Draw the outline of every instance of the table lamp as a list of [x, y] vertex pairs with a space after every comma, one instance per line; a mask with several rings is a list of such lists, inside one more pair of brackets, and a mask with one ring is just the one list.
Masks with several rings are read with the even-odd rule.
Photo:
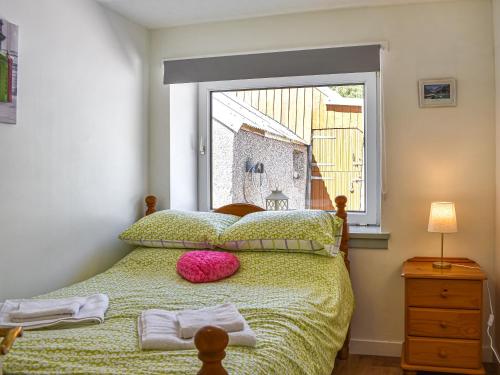
[[433, 263], [433, 267], [441, 269], [446, 268], [450, 268], [451, 264], [443, 261], [443, 256], [444, 234], [447, 233], [453, 233], [457, 232], [457, 224], [455, 206], [453, 202], [432, 202], [431, 207], [428, 226], [428, 232], [441, 233], [441, 260]]

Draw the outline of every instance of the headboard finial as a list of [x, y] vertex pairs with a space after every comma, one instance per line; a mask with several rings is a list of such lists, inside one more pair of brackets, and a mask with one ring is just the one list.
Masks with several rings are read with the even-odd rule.
[[343, 217], [340, 215], [343, 215], [345, 213], [345, 209], [347, 202], [347, 198], [348, 197], [340, 195], [342, 196], [338, 196], [335, 198], [335, 202], [337, 207], [337, 213], [338, 213], [342, 214], [337, 216]]
[[146, 216], [156, 212], [157, 198], [157, 197], [153, 195], [150, 195], [145, 198], [145, 202], [147, 207], [146, 213], [145, 214]]
[[338, 196], [336, 196], [335, 201], [337, 205], [343, 205], [345, 206], [347, 202], [347, 200], [348, 200], [346, 196], [340, 195]]

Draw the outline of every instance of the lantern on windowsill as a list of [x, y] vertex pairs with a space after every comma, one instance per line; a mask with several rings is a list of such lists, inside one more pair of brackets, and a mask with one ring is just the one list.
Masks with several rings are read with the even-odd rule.
[[289, 198], [281, 191], [277, 189], [276, 190], [272, 190], [272, 193], [267, 197], [266, 198], [266, 210], [274, 211], [287, 210], [288, 210], [288, 202]]

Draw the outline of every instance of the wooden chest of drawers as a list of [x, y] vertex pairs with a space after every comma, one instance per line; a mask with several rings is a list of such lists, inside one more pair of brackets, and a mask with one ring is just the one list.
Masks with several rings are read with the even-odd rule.
[[439, 259], [417, 257], [404, 262], [402, 275], [405, 280], [405, 341], [402, 352], [401, 366], [406, 375], [419, 371], [427, 371], [466, 374], [485, 374], [482, 363], [483, 281], [487, 278], [477, 263], [465, 258], [448, 258], [447, 261], [454, 264], [451, 269], [436, 269], [432, 267], [432, 262]]

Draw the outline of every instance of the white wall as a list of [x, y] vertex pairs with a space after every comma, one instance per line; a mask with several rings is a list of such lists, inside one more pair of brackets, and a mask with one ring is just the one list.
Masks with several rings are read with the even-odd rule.
[[170, 86], [169, 91], [170, 95], [169, 108], [170, 122], [169, 151], [170, 175], [175, 177], [169, 179], [169, 207], [174, 209], [193, 210], [198, 210], [197, 182], [198, 178], [197, 169], [198, 158], [197, 149], [198, 142], [197, 138], [198, 128], [198, 85], [195, 83], [187, 83], [185, 84], [175, 84]]
[[[416, 255], [437, 255], [439, 251], [439, 235], [426, 232], [430, 202], [436, 200], [456, 201], [460, 233], [447, 236], [445, 253], [449, 255], [470, 257], [476, 260], [493, 276], [495, 200], [495, 95], [491, 2], [487, 0], [462, 0], [449, 2], [317, 12], [179, 27], [154, 31], [152, 35], [151, 126], [152, 139], [151, 160], [152, 190], [166, 201], [168, 192], [161, 187], [164, 181], [177, 176], [170, 175], [161, 142], [168, 138], [168, 109], [165, 104], [169, 94], [162, 84], [161, 59], [241, 52], [381, 41], [389, 42], [389, 50], [384, 53], [383, 70], [383, 90], [386, 129], [388, 194], [382, 205], [382, 225], [392, 234], [389, 250], [351, 250], [352, 278], [357, 300], [356, 311], [352, 326], [353, 351], [372, 353], [399, 355], [403, 331], [403, 282], [400, 275], [402, 261]], [[417, 79], [449, 76], [458, 78], [458, 104], [456, 108], [418, 109]]]
[[0, 299], [30, 296], [57, 288], [85, 278], [105, 269], [129, 250], [116, 239], [117, 235], [141, 213], [140, 201], [147, 191], [148, 157], [147, 151], [149, 31], [105, 10], [93, 0], [58, 1], [0, 0], [0, 10], [3, 17], [20, 26], [18, 121], [16, 126], [0, 125]]
[[170, 208], [170, 138], [170, 85], [163, 85], [163, 66], [162, 59], [158, 57], [153, 48], [153, 44], [151, 43], [151, 56], [156, 56], [156, 59], [150, 59], [150, 79], [149, 83], [150, 87], [149, 106], [150, 125], [149, 144], [149, 193], [157, 196], [158, 200], [157, 207], [160, 209]]
[[494, 256], [495, 299], [495, 304], [497, 320], [495, 327], [496, 329], [496, 348], [500, 347], [500, 322], [498, 322], [500, 315], [500, 146], [500, 62], [500, 0], [493, 0], [493, 9], [494, 35], [495, 59], [495, 73], [496, 95], [496, 102], [495, 106], [496, 110], [496, 142], [497, 146], [496, 151], [496, 231], [495, 229], [496, 236]]

